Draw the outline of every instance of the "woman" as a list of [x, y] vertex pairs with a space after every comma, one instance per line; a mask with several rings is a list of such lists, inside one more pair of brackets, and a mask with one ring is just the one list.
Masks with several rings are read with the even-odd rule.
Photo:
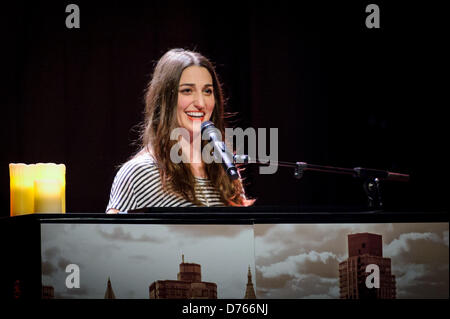
[[[206, 206], [248, 206], [253, 202], [247, 200], [240, 180], [231, 180], [218, 162], [207, 164], [201, 159], [201, 149], [194, 147], [194, 131], [205, 121], [212, 121], [224, 137], [224, 101], [220, 83], [213, 66], [205, 57], [198, 53], [181, 49], [173, 49], [164, 54], [155, 67], [153, 77], [148, 86], [145, 99], [145, 119], [141, 138], [142, 142], [141, 149], [135, 156], [121, 167], [114, 180], [106, 213], [116, 213], [145, 207]], [[177, 143], [181, 144], [181, 154], [189, 154], [188, 160], [177, 163], [170, 158], [171, 150]], [[184, 129], [190, 134], [181, 136], [178, 140], [171, 139], [171, 133], [178, 128]]]

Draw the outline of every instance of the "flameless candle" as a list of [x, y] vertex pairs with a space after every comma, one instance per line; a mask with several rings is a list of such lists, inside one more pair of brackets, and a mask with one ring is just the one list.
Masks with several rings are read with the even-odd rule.
[[40, 179], [34, 181], [34, 213], [62, 213], [62, 204], [61, 187], [60, 182], [56, 179]]
[[41, 163], [28, 165], [22, 164], [10, 164], [11, 192], [11, 216], [24, 214], [37, 213], [65, 213], [65, 164]]
[[53, 163], [39, 163], [35, 166], [34, 189], [35, 213], [65, 213], [65, 165], [61, 164], [58, 165]]
[[34, 165], [28, 165], [20, 163], [21, 164], [9, 164], [10, 176], [10, 199], [11, 203], [10, 208], [10, 215], [13, 216], [26, 214], [30, 214], [34, 212]]

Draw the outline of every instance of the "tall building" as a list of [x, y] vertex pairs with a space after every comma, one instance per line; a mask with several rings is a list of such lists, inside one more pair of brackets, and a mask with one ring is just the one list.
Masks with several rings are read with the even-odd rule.
[[180, 270], [177, 276], [177, 280], [158, 280], [152, 283], [149, 288], [149, 295], [150, 299], [217, 299], [217, 284], [215, 283], [201, 281], [201, 265], [193, 263], [184, 263], [184, 255], [182, 255], [182, 262], [180, 265]]
[[[348, 234], [348, 259], [339, 264], [340, 296], [341, 299], [396, 299], [396, 284], [395, 277], [391, 271], [391, 258], [383, 258], [382, 247], [382, 236], [377, 234], [366, 233]], [[369, 288], [366, 284], [366, 277], [372, 273], [366, 271], [366, 267], [371, 264], [378, 265], [379, 271], [379, 288]]]
[[54, 299], [54, 288], [53, 286], [49, 286], [43, 285], [42, 288], [42, 299]]
[[107, 288], [105, 292], [104, 299], [116, 299], [114, 292], [112, 288], [111, 281], [110, 282], [110, 277], [108, 277]]
[[248, 281], [246, 286], [246, 290], [245, 294], [244, 299], [256, 299], [256, 297], [252, 281], [252, 276], [250, 268], [250, 265], [248, 268]]

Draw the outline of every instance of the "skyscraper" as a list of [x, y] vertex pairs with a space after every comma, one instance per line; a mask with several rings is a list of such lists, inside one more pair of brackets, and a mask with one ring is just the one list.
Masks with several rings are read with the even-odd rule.
[[180, 271], [177, 276], [177, 280], [158, 280], [152, 283], [149, 288], [149, 295], [150, 299], [217, 299], [217, 284], [215, 283], [201, 281], [201, 265], [193, 263], [185, 263], [184, 259], [184, 255], [182, 255], [182, 262], [180, 265]]
[[49, 286], [43, 285], [42, 288], [42, 299], [54, 299], [54, 288], [53, 286]]
[[114, 292], [112, 288], [111, 281], [110, 282], [110, 277], [108, 277], [107, 288], [105, 292], [104, 300], [105, 299], [116, 299]]
[[[339, 264], [340, 294], [340, 299], [365, 299], [369, 298], [382, 299], [396, 299], [396, 284], [395, 277], [391, 271], [391, 258], [383, 258], [382, 249], [382, 236], [377, 234], [366, 233], [348, 234], [348, 259]], [[373, 287], [371, 288], [366, 285], [366, 277], [372, 273], [366, 271], [367, 265], [374, 265], [378, 266], [379, 272], [379, 288]]]
[[256, 297], [252, 281], [252, 276], [250, 268], [250, 265], [248, 268], [248, 281], [246, 286], [246, 290], [245, 294], [244, 299], [256, 299]]

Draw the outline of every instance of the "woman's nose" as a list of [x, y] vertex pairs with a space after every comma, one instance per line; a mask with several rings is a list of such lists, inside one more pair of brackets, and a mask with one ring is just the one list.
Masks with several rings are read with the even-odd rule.
[[205, 100], [202, 94], [200, 93], [201, 94], [196, 94], [195, 97], [194, 102], [194, 106], [200, 109], [203, 109], [205, 106]]

